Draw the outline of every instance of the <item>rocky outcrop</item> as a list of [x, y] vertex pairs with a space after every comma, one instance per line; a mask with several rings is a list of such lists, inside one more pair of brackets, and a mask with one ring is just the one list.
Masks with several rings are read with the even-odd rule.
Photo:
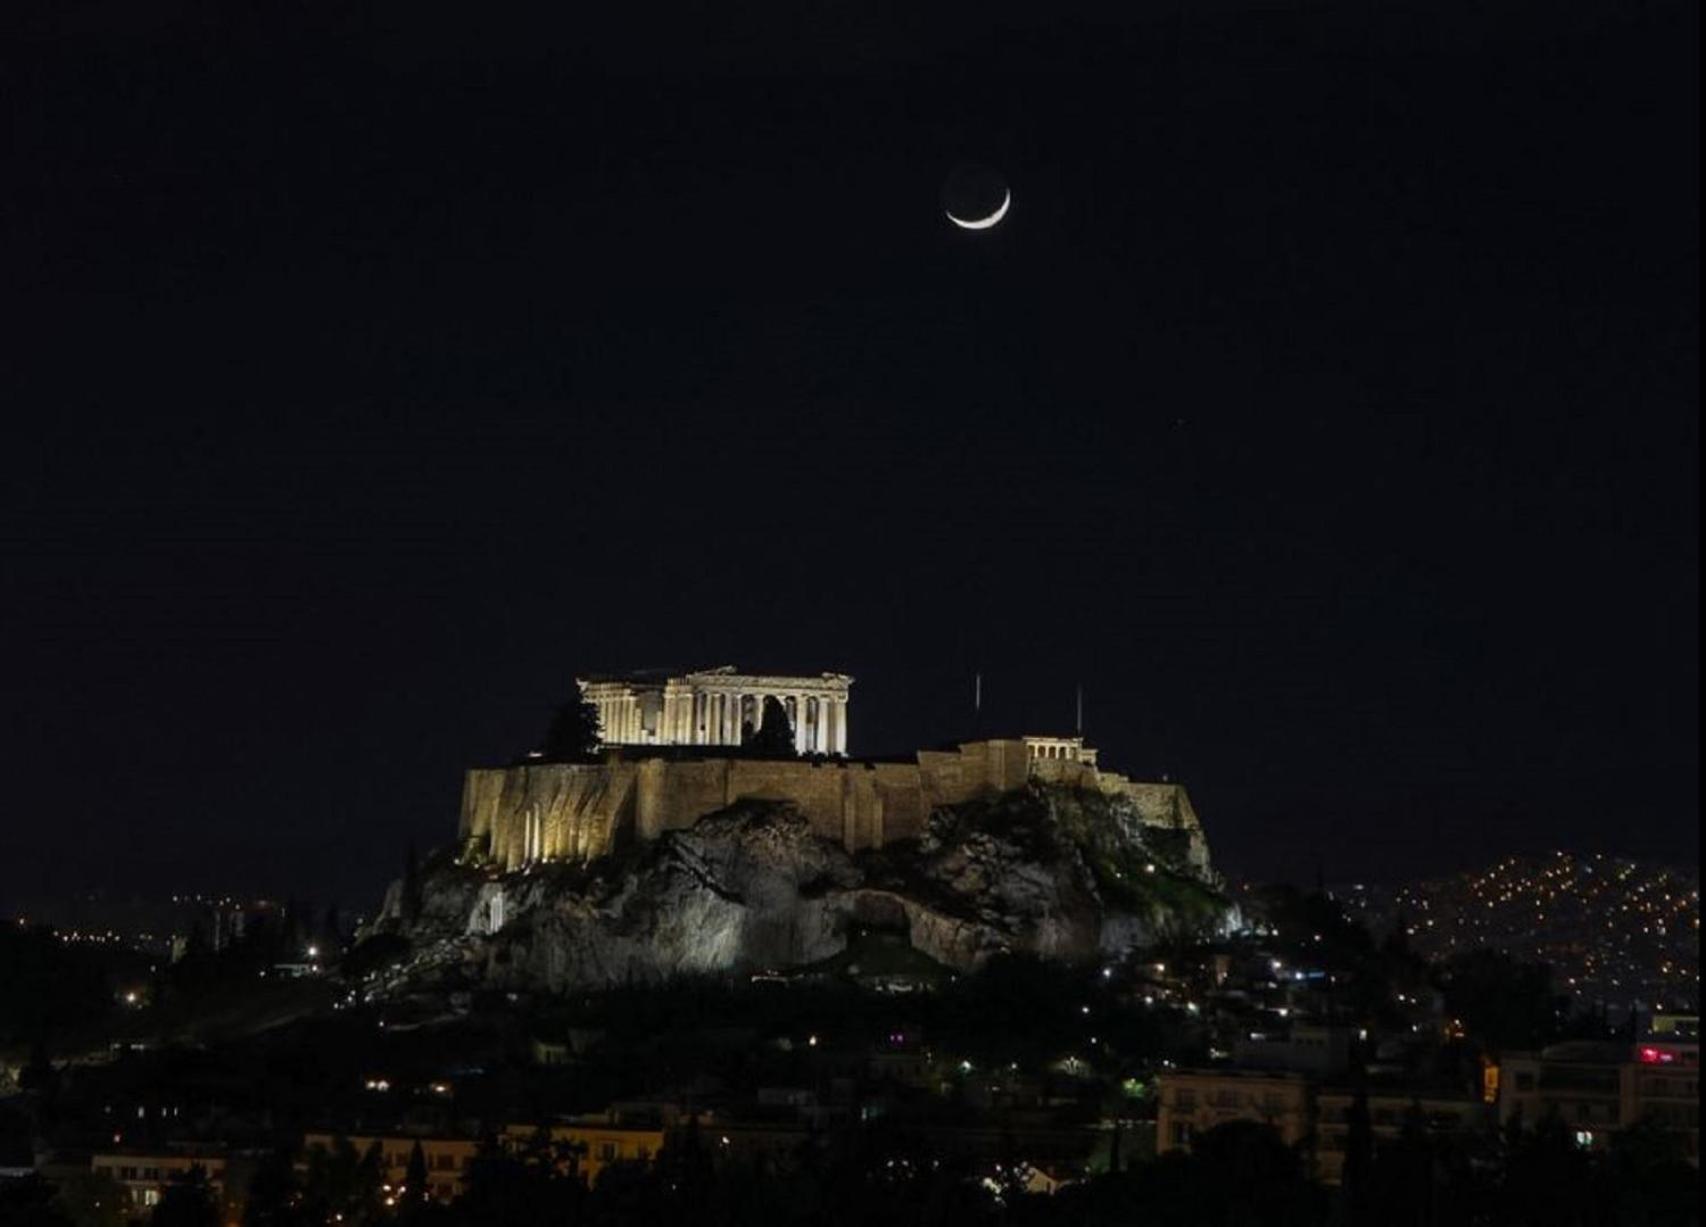
[[376, 928], [409, 936], [417, 955], [413, 973], [513, 988], [563, 989], [696, 973], [803, 966], [838, 954], [855, 928], [903, 929], [913, 947], [948, 967], [968, 970], [1003, 950], [1076, 960], [1116, 954], [1171, 924], [1215, 925], [1227, 916], [1227, 902], [1191, 863], [1187, 845], [1170, 845], [1124, 797], [1034, 784], [1027, 788], [934, 811], [920, 839], [854, 854], [814, 833], [811, 822], [785, 802], [744, 801], [708, 815], [689, 827], [583, 866], [545, 865], [510, 874], [447, 860], [428, 865], [413, 899], [394, 888]]

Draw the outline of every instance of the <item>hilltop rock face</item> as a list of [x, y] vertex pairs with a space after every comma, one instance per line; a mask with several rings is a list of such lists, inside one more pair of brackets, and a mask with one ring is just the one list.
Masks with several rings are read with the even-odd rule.
[[394, 886], [377, 928], [408, 935], [418, 953], [404, 974], [554, 991], [693, 973], [800, 966], [836, 955], [854, 928], [904, 929], [915, 948], [953, 969], [970, 969], [1002, 950], [1074, 960], [1119, 953], [1169, 924], [1215, 925], [1228, 915], [1225, 900], [1187, 864], [1183, 853], [1115, 797], [1036, 786], [933, 813], [920, 840], [854, 855], [813, 834], [809, 821], [784, 803], [743, 802], [619, 855], [581, 867], [547, 865], [507, 875], [449, 862], [427, 868], [414, 901]]

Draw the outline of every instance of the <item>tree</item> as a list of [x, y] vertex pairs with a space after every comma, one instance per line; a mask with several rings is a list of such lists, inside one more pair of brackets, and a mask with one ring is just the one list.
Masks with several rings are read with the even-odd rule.
[[0, 1223], [8, 1227], [71, 1227], [72, 1221], [56, 1202], [54, 1185], [37, 1174], [32, 1173], [19, 1179], [0, 1180]]
[[316, 1223], [341, 1222], [349, 1227], [372, 1221], [379, 1216], [381, 1187], [385, 1170], [382, 1148], [376, 1140], [363, 1153], [358, 1153], [348, 1138], [338, 1137], [330, 1150], [317, 1146], [308, 1152], [302, 1195], [305, 1220]]
[[1573, 1140], [1572, 1132], [1553, 1112], [1537, 1123], [1534, 1128], [1515, 1132], [1506, 1149], [1503, 1181], [1498, 1191], [1493, 1221], [1517, 1227], [1557, 1227], [1587, 1223], [1592, 1199], [1592, 1157]]
[[109, 1175], [92, 1170], [70, 1174], [59, 1178], [56, 1207], [67, 1216], [76, 1227], [126, 1227], [130, 1220], [128, 1191]]
[[557, 709], [546, 734], [539, 758], [549, 762], [584, 762], [593, 760], [602, 740], [600, 723], [596, 707], [582, 699], [577, 699], [564, 704]]
[[1169, 1151], [1151, 1162], [1133, 1165], [1127, 1173], [1111, 1174], [1064, 1190], [1044, 1203], [1059, 1216], [1045, 1215], [1029, 1221], [1068, 1224], [1078, 1227], [1141, 1224], [1158, 1227], [1317, 1227], [1325, 1220], [1322, 1190], [1306, 1177], [1300, 1157], [1270, 1126], [1250, 1121], [1230, 1121], [1195, 1136], [1191, 1151]]
[[1617, 1222], [1662, 1225], [1700, 1223], [1698, 1174], [1687, 1158], [1683, 1136], [1645, 1118], [1612, 1134], [1600, 1177], [1607, 1187], [1605, 1199], [1619, 1216]]
[[1412, 1100], [1405, 1113], [1399, 1138], [1379, 1145], [1367, 1182], [1370, 1216], [1367, 1221], [1386, 1227], [1430, 1227], [1439, 1222], [1435, 1173], [1435, 1144], [1428, 1132], [1426, 1118], [1419, 1101]]
[[416, 1140], [410, 1152], [406, 1168], [403, 1195], [406, 1199], [405, 1205], [413, 1206], [418, 1205], [430, 1199], [430, 1188], [426, 1161], [423, 1148], [419, 1140]]
[[420, 879], [419, 857], [415, 845], [411, 842], [408, 848], [402, 882], [400, 903], [403, 919], [411, 923], [418, 919], [422, 902], [422, 889]]
[[154, 1210], [150, 1222], [152, 1227], [219, 1227], [219, 1216], [204, 1169], [197, 1165], [190, 1168], [183, 1178], [175, 1181], [166, 1188]]
[[51, 1095], [58, 1085], [58, 1074], [51, 1062], [47, 1045], [44, 1039], [38, 1035], [31, 1044], [28, 1060], [19, 1073], [17, 1079], [20, 1089], [37, 1092], [45, 1096]]
[[1374, 1155], [1374, 1136], [1366, 1086], [1359, 1084], [1346, 1115], [1347, 1130], [1345, 1159], [1342, 1174], [1342, 1195], [1346, 1208], [1348, 1222], [1354, 1227], [1370, 1227], [1370, 1188]]
[[552, 1144], [548, 1130], [543, 1129], [528, 1142], [512, 1151], [490, 1135], [484, 1140], [468, 1172], [465, 1192], [455, 1205], [456, 1221], [474, 1227], [552, 1227], [582, 1221], [580, 1210], [587, 1191], [578, 1176], [567, 1174], [559, 1167], [557, 1151]]
[[282, 960], [296, 961], [300, 958], [308, 936], [302, 909], [295, 897], [291, 896], [286, 898], [282, 920], [282, 930], [274, 953]]
[[797, 757], [794, 728], [781, 701], [773, 696], [767, 696], [764, 702], [761, 726], [747, 741], [747, 745], [758, 755], [768, 757]]
[[297, 1201], [298, 1186], [292, 1164], [285, 1154], [274, 1150], [258, 1165], [250, 1181], [244, 1202], [243, 1227], [305, 1227], [306, 1220]]
[[1224, 1219], [1231, 1222], [1302, 1223], [1317, 1219], [1319, 1192], [1307, 1178], [1298, 1152], [1285, 1144], [1271, 1126], [1236, 1119], [1213, 1127], [1192, 1139], [1192, 1152], [1223, 1199]]
[[334, 903], [327, 908], [321, 927], [320, 942], [329, 960], [335, 960], [342, 951], [344, 940], [339, 907]]

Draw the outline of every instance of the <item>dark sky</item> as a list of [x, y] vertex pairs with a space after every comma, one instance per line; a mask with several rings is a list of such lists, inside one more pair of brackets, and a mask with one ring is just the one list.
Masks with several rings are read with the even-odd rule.
[[[1694, 3], [1204, 3], [1087, 7], [814, 3], [643, 7], [524, 20], [466, 5], [108, 3], [28, 6], [5, 41], [4, 382], [0, 903], [75, 888], [285, 890], [367, 904], [413, 840], [425, 848], [453, 834], [461, 770], [531, 745], [577, 670], [730, 663], [854, 673], [853, 750], [881, 753], [965, 735], [974, 671], [985, 673], [992, 725], [1066, 729], [1082, 681], [1088, 732], [1111, 764], [1188, 783], [1222, 865], [1253, 877], [1405, 877], [1554, 845], [1694, 860], [1698, 850], [1698, 29]], [[963, 158], [999, 167], [1015, 192], [1009, 219], [986, 235], [955, 232], [936, 207], [941, 180]]]

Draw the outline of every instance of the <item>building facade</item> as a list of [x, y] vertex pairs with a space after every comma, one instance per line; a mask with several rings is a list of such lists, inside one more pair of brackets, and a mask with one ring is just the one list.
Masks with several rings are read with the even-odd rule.
[[[377, 1147], [386, 1197], [396, 1197], [405, 1186], [409, 1161], [415, 1145], [419, 1144], [423, 1153], [429, 1196], [440, 1202], [452, 1201], [466, 1190], [467, 1175], [478, 1152], [479, 1142], [469, 1138], [402, 1135], [337, 1135], [329, 1133], [307, 1133], [303, 1141], [303, 1155], [319, 1149], [331, 1154], [336, 1148], [340, 1137], [347, 1141], [358, 1155], [366, 1155]], [[297, 1165], [305, 1170], [306, 1158]]]
[[[1190, 1150], [1193, 1138], [1214, 1127], [1234, 1120], [1270, 1125], [1287, 1146], [1298, 1148], [1310, 1165], [1313, 1176], [1331, 1185], [1342, 1181], [1350, 1134], [1350, 1115], [1358, 1094], [1349, 1088], [1319, 1085], [1311, 1075], [1287, 1070], [1224, 1069], [1165, 1072], [1158, 1078], [1159, 1101], [1157, 1151]], [[1369, 1122], [1375, 1145], [1395, 1140], [1412, 1120], [1431, 1136], [1471, 1137], [1492, 1127], [1492, 1106], [1477, 1098], [1433, 1090], [1398, 1087], [1376, 1087], [1366, 1092]]]
[[[1427, 1136], [1467, 1139], [1486, 1134], [1492, 1126], [1493, 1108], [1480, 1098], [1434, 1091], [1376, 1088], [1367, 1092], [1366, 1103], [1370, 1130], [1375, 1147], [1397, 1141], [1410, 1124], [1419, 1127]], [[1357, 1098], [1356, 1092], [1345, 1087], [1323, 1088], [1316, 1094], [1317, 1132], [1315, 1154], [1315, 1175], [1327, 1184], [1341, 1184], [1350, 1144], [1351, 1115]]]
[[[664, 1146], [667, 1131], [661, 1121], [631, 1121], [616, 1114], [577, 1117], [545, 1127], [544, 1133], [564, 1164], [572, 1164], [572, 1169], [590, 1187], [596, 1185], [605, 1170], [613, 1165], [624, 1163], [640, 1165], [653, 1162]], [[536, 1144], [541, 1139], [541, 1126], [511, 1125], [504, 1130], [503, 1141], [509, 1149], [520, 1151]]]
[[196, 1168], [200, 1170], [216, 1202], [223, 1196], [226, 1160], [222, 1153], [173, 1151], [164, 1152], [97, 1153], [91, 1157], [91, 1172], [111, 1178], [124, 1188], [132, 1210], [138, 1212], [150, 1212], [172, 1184], [190, 1179]]
[[763, 727], [766, 699], [775, 698], [789, 717], [797, 754], [847, 754], [850, 675], [826, 672], [813, 676], [756, 675], [739, 672], [733, 665], [675, 675], [644, 673], [576, 679], [582, 695], [598, 712], [603, 746], [740, 746]]
[[1248, 1121], [1271, 1126], [1287, 1146], [1298, 1146], [1311, 1136], [1312, 1118], [1311, 1087], [1304, 1075], [1292, 1073], [1230, 1069], [1218, 1070], [1186, 1070], [1163, 1072], [1158, 1079], [1157, 1151], [1190, 1150], [1193, 1137], [1230, 1121]]
[[1349, 1068], [1355, 1030], [1351, 1028], [1297, 1024], [1285, 1035], [1270, 1035], [1252, 1032], [1234, 1041], [1233, 1050], [1235, 1063], [1244, 1068], [1300, 1073], [1319, 1079], [1327, 1079], [1345, 1074]]
[[1699, 1164], [1699, 1044], [1654, 1038], [1633, 1044], [1580, 1041], [1555, 1045], [1536, 1053], [1510, 1053], [1501, 1064], [1499, 1113], [1502, 1126], [1516, 1119], [1530, 1127], [1550, 1117], [1560, 1120], [1583, 1148], [1602, 1149], [1615, 1131], [1646, 1121], [1677, 1134], [1690, 1161]]

